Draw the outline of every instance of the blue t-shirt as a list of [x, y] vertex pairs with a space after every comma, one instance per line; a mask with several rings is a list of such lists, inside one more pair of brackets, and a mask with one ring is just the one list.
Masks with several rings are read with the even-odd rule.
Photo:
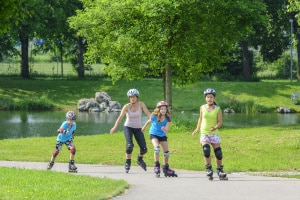
[[72, 126], [69, 126], [69, 125], [68, 121], [64, 121], [60, 127], [61, 128], [63, 129], [65, 133], [59, 133], [57, 137], [57, 141], [60, 142], [66, 142], [72, 140], [72, 135], [73, 133], [76, 129], [76, 124], [77, 123], [73, 122]]
[[165, 120], [159, 123], [157, 117], [157, 115], [156, 117], [155, 115], [151, 117], [152, 124], [149, 130], [149, 133], [153, 135], [160, 136], [158, 137], [162, 137], [166, 136], [166, 133], [161, 130], [162, 127], [167, 125], [168, 121], [167, 118], [163, 119]]

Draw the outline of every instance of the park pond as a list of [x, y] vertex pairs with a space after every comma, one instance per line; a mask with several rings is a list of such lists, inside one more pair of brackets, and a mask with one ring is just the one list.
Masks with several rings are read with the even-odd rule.
[[[33, 112], [9, 111], [0, 111], [0, 139], [36, 137], [42, 137], [57, 136], [57, 130], [65, 119], [65, 111]], [[287, 125], [296, 124], [300, 123], [300, 114], [281, 114], [275, 113], [253, 114], [250, 115], [238, 113], [230, 113], [232, 114], [223, 113], [223, 126], [232, 126], [236, 127], [245, 126], [259, 126], [276, 124]], [[76, 135], [84, 135], [107, 134], [113, 126], [120, 113], [116, 112], [110, 113], [101, 112], [103, 113], [96, 112], [92, 113], [86, 112], [77, 112], [77, 121], [76, 119], [77, 126]], [[196, 112], [172, 112], [172, 117], [178, 124], [178, 121], [188, 122], [196, 127], [197, 121], [200, 114]], [[117, 129], [122, 130], [123, 121]], [[144, 114], [143, 119], [143, 123], [148, 119]]]

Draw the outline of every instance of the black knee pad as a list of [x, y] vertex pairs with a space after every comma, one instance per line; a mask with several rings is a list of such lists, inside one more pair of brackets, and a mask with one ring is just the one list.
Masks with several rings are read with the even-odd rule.
[[140, 155], [143, 155], [147, 153], [147, 148], [145, 146], [145, 148], [140, 150]]
[[204, 146], [203, 144], [203, 148], [204, 156], [207, 158], [211, 157], [210, 156], [210, 145], [209, 144], [205, 144]]
[[131, 154], [133, 150], [134, 145], [132, 144], [127, 144], [126, 148], [126, 152], [127, 154]]
[[218, 160], [222, 160], [222, 151], [220, 147], [219, 147], [215, 149], [214, 150], [215, 155]]

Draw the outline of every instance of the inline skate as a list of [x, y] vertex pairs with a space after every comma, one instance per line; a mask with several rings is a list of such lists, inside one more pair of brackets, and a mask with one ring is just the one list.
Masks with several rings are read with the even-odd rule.
[[74, 160], [70, 160], [69, 165], [69, 172], [72, 173], [77, 173], [77, 168], [74, 164]]
[[51, 161], [48, 165], [47, 168], [47, 170], [51, 170], [54, 164], [55, 163]]
[[217, 168], [217, 173], [219, 177], [219, 180], [228, 180], [227, 174], [223, 171], [223, 166], [221, 165], [222, 166], [217, 166], [216, 170]]
[[128, 173], [130, 169], [131, 165], [131, 159], [126, 159], [125, 166], [125, 172]]
[[177, 177], [178, 176], [175, 172], [175, 171], [170, 169], [168, 164], [164, 164], [166, 165], [163, 165], [163, 172], [165, 177]]
[[142, 156], [138, 156], [137, 159], [137, 164], [142, 167], [145, 171], [147, 171], [146, 167], [147, 167], [145, 162], [144, 161]]
[[206, 174], [209, 180], [213, 180], [213, 172], [211, 164], [206, 164], [205, 166], [206, 170]]
[[161, 177], [160, 176], [160, 164], [157, 160], [155, 163], [154, 170], [155, 173], [157, 178]]

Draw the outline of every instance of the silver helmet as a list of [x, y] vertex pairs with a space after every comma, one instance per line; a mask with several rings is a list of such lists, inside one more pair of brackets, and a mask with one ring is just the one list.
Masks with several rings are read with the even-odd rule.
[[73, 111], [68, 111], [66, 114], [66, 119], [71, 120], [76, 120], [76, 113]]
[[209, 88], [205, 90], [204, 93], [204, 97], [206, 97], [206, 95], [211, 94], [214, 96], [216, 96], [216, 91], [214, 89], [210, 88]]
[[133, 96], [139, 96], [139, 91], [136, 89], [130, 89], [127, 93], [127, 95], [128, 97]]

